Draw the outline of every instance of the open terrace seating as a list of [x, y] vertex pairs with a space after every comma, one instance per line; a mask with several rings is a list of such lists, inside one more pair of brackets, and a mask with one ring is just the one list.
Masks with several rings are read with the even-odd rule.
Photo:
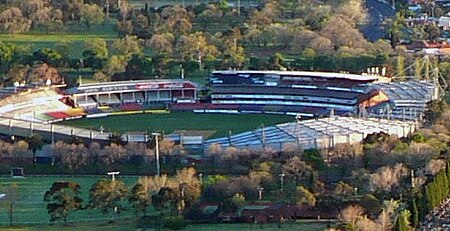
[[55, 119], [66, 119], [72, 117], [72, 116], [64, 112], [59, 111], [55, 111], [53, 112], [49, 112], [45, 114]]
[[138, 111], [143, 109], [141, 105], [137, 103], [125, 103], [127, 104], [123, 104], [119, 106], [120, 110], [125, 111]]

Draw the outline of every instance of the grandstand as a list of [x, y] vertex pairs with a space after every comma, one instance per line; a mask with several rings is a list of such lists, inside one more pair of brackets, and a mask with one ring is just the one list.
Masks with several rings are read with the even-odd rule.
[[209, 85], [211, 93], [211, 103], [225, 109], [233, 104], [237, 110], [244, 112], [275, 112], [297, 114], [304, 116], [313, 117], [329, 114], [332, 109], [337, 114], [355, 114], [358, 112], [360, 105], [375, 105], [389, 100], [384, 94], [377, 89], [370, 88], [368, 84], [378, 81], [378, 76], [346, 74], [338, 73], [294, 71], [214, 71], [209, 77]]
[[[209, 85], [211, 96], [211, 105], [192, 105], [197, 112], [242, 113], [275, 113], [299, 115], [306, 117], [317, 117], [326, 116], [332, 113], [339, 115], [360, 115], [378, 118], [392, 118], [406, 120], [413, 120], [420, 119], [429, 102], [438, 98], [438, 91], [436, 86], [433, 82], [412, 80], [404, 82], [391, 82], [386, 78], [382, 78], [384, 82], [378, 81], [379, 76], [371, 75], [360, 75], [320, 72], [288, 71], [215, 71], [209, 77]], [[174, 105], [174, 109], [181, 109], [184, 105]]]
[[[101, 83], [89, 84], [78, 86], [65, 91], [66, 97], [70, 99], [74, 107], [89, 109], [95, 109], [102, 106], [117, 107], [122, 107], [126, 104], [132, 104], [135, 110], [142, 110], [146, 107], [153, 108], [166, 108], [169, 103], [180, 101], [187, 102], [193, 102], [197, 100], [198, 85], [189, 81], [179, 79], [161, 80], [122, 81]], [[142, 105], [142, 108], [137, 108], [137, 105]]]
[[357, 143], [361, 141], [369, 134], [383, 132], [400, 137], [404, 137], [415, 131], [417, 124], [412, 121], [406, 121], [366, 118], [338, 117], [334, 117], [316, 119], [300, 120], [296, 122], [287, 123], [269, 127], [261, 127], [256, 130], [233, 135], [226, 137], [207, 140], [204, 144], [204, 149], [207, 150], [210, 145], [215, 144], [220, 146], [224, 149], [231, 147], [235, 147], [241, 149], [261, 150], [269, 148], [274, 151], [281, 151], [288, 147], [296, 147], [300, 149], [323, 148], [330, 148], [339, 143]]
[[422, 80], [418, 81], [414, 81], [401, 82], [379, 83], [372, 85], [373, 88], [379, 89], [387, 95], [390, 101], [367, 109], [368, 112], [371, 117], [399, 119], [404, 120], [412, 120], [419, 119], [427, 109], [427, 104], [431, 101], [439, 98], [437, 88], [429, 81]]
[[[11, 91], [9, 95], [4, 94], [2, 99], [0, 101], [0, 116], [3, 117], [38, 122], [47, 122], [55, 119], [51, 115], [52, 112], [63, 111], [70, 110], [69, 106], [60, 101], [62, 97], [57, 92], [50, 88], [29, 88], [28, 90], [24, 90], [19, 92], [15, 91]], [[2, 92], [6, 92], [4, 88]]]

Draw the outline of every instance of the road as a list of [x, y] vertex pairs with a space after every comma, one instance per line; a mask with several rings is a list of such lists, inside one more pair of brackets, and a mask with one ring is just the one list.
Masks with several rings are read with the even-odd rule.
[[386, 27], [383, 23], [386, 19], [391, 18], [395, 16], [395, 10], [388, 4], [384, 2], [376, 0], [366, 0], [365, 5], [369, 15], [368, 18], [367, 23], [361, 30], [365, 37], [367, 39], [372, 42], [382, 38], [386, 38]]

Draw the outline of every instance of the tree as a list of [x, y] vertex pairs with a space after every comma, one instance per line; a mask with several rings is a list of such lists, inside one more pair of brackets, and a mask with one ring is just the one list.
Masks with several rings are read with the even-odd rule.
[[172, 215], [174, 215], [177, 208], [177, 205], [179, 201], [179, 192], [177, 189], [168, 187], [164, 187], [159, 190], [159, 192], [151, 197], [152, 203], [157, 210], [161, 211], [162, 216], [166, 210], [167, 211]]
[[118, 2], [120, 3], [119, 8], [120, 15], [122, 19], [122, 21], [125, 21], [128, 17], [131, 10], [132, 10], [130, 5], [128, 1], [127, 0], [123, 0]]
[[147, 77], [151, 75], [153, 71], [152, 68], [152, 59], [149, 57], [142, 54], [133, 54], [127, 64], [125, 68], [126, 75], [129, 76], [129, 79], [141, 79]]
[[95, 38], [93, 39], [89, 39], [86, 43], [86, 50], [91, 50], [94, 55], [100, 57], [108, 57], [109, 51], [108, 52], [108, 47], [105, 39]]
[[27, 71], [31, 68], [27, 65], [13, 65], [9, 70], [6, 76], [7, 76], [7, 78], [5, 82], [6, 85], [12, 86], [16, 83], [23, 83], [25, 80], [25, 78]]
[[200, 23], [203, 27], [203, 31], [206, 31], [208, 25], [215, 22], [217, 23], [221, 19], [223, 15], [223, 11], [217, 6], [214, 4], [208, 4], [204, 11], [201, 12], [197, 17], [196, 21], [200, 22]]
[[59, 158], [62, 164], [68, 168], [74, 173], [75, 173], [83, 166], [87, 164], [89, 158], [88, 155], [88, 149], [82, 144], [69, 144], [59, 141], [52, 145], [50, 151], [53, 158]]
[[396, 230], [401, 231], [408, 231], [412, 229], [410, 225], [409, 218], [410, 220], [411, 213], [409, 210], [405, 209], [399, 215], [397, 219], [397, 226]]
[[353, 187], [352, 186], [341, 181], [339, 181], [334, 190], [333, 194], [338, 196], [345, 197], [349, 197], [353, 195], [354, 191]]
[[36, 60], [43, 61], [41, 62], [47, 63], [53, 66], [60, 66], [62, 59], [62, 55], [54, 50], [49, 48], [43, 48], [39, 50], [38, 50], [33, 53], [33, 58]]
[[80, 196], [80, 185], [74, 182], [56, 182], [51, 186], [50, 190], [45, 193], [44, 200], [48, 202], [47, 207], [48, 212], [51, 216], [50, 221], [56, 221], [63, 218], [65, 225], [67, 222], [67, 217], [74, 211], [82, 209], [82, 203], [83, 201]]
[[140, 40], [135, 36], [125, 36], [124, 38], [120, 39], [114, 41], [113, 46], [117, 51], [119, 54], [124, 56], [129, 57], [133, 54], [137, 54], [142, 53], [142, 47], [140, 43]]
[[177, 45], [183, 59], [188, 60], [197, 61], [199, 65], [199, 69], [202, 70], [202, 64], [204, 60], [211, 60], [215, 58], [219, 53], [217, 47], [211, 44], [209, 44], [203, 32], [197, 32], [194, 34], [180, 36], [182, 37], [179, 40]]
[[113, 211], [117, 214], [126, 209], [124, 202], [127, 196], [127, 189], [122, 181], [114, 180], [110, 180], [102, 179], [93, 184], [90, 190], [89, 197], [89, 203], [91, 208], [99, 209], [101, 211], [105, 214], [110, 213], [108, 212]]
[[387, 166], [379, 168], [375, 173], [371, 174], [370, 185], [372, 190], [374, 191], [378, 189], [384, 191], [388, 192], [392, 192], [398, 188], [401, 183], [401, 181], [404, 177], [408, 176], [409, 170], [402, 164], [397, 164], [393, 167]]
[[162, 10], [161, 15], [162, 20], [163, 18], [162, 26], [163, 24], [164, 31], [172, 33], [179, 35], [188, 33], [192, 28], [192, 25], [190, 16], [186, 10], [177, 4], [176, 6], [170, 7], [166, 7]]
[[287, 177], [292, 178], [293, 178], [296, 184], [303, 180], [309, 179], [313, 171], [312, 167], [304, 162], [298, 157], [296, 156], [286, 161], [286, 163], [282, 166], [283, 170]]
[[347, 1], [346, 1], [338, 7], [336, 8], [335, 13], [343, 15], [350, 22], [355, 24], [359, 24], [364, 22], [367, 16], [367, 15], [364, 8], [364, 1], [360, 0], [349, 0]]
[[419, 215], [419, 211], [417, 205], [416, 198], [412, 198], [411, 207], [411, 212], [412, 210], [411, 214], [413, 218], [412, 219], [412, 223], [414, 227], [418, 227], [419, 225], [419, 220], [420, 222]]
[[155, 50], [156, 52], [160, 53], [164, 53], [171, 54], [173, 50], [173, 44], [175, 39], [173, 34], [169, 33], [164, 33], [166, 34], [154, 34], [151, 38], [151, 39], [146, 41], [146, 46], [148, 46]]
[[13, 34], [25, 32], [29, 30], [31, 25], [31, 21], [23, 15], [21, 10], [20, 9], [15, 7], [10, 7], [12, 8], [7, 9], [0, 13], [0, 31], [8, 32], [9, 33]]
[[12, 62], [17, 49], [16, 45], [12, 44], [8, 44], [1, 42], [0, 43], [0, 71], [3, 70], [7, 70]]
[[357, 220], [361, 218], [364, 213], [364, 209], [361, 206], [357, 205], [352, 205], [347, 207], [341, 211], [341, 217], [342, 221], [346, 223], [352, 227], [356, 228], [356, 224]]
[[137, 215], [142, 212], [143, 216], [145, 216], [147, 207], [150, 206], [150, 197], [145, 186], [137, 182], [131, 190], [128, 200], [132, 205], [132, 206], [135, 210], [135, 214]]
[[117, 74], [125, 72], [125, 67], [127, 66], [127, 62], [126, 57], [122, 56], [118, 56], [114, 55], [107, 61], [105, 66], [104, 68], [104, 72], [105, 72], [107, 76], [111, 77]]
[[103, 22], [104, 20], [104, 14], [102, 9], [96, 4], [84, 4], [80, 9], [80, 15], [81, 21], [85, 23], [85, 24], [88, 29], [94, 24], [99, 24]]
[[360, 201], [360, 205], [367, 211], [368, 215], [372, 217], [375, 217], [380, 213], [381, 209], [381, 205], [377, 198], [373, 195], [371, 194], [367, 194], [363, 196], [363, 197]]
[[137, 35], [140, 38], [149, 38], [151, 34], [150, 30], [150, 23], [148, 17], [143, 14], [140, 14], [134, 18], [132, 22], [133, 24], [133, 34]]
[[179, 199], [183, 202], [182, 209], [183, 211], [185, 207], [189, 207], [188, 208], [194, 205], [197, 201], [201, 194], [201, 185], [199, 180], [195, 169], [191, 167], [192, 168], [184, 168], [180, 170], [178, 170], [175, 179], [177, 181], [179, 190], [184, 194], [179, 196], [183, 197]]
[[83, 0], [57, 0], [53, 1], [50, 1], [50, 3], [53, 7], [62, 11], [63, 15], [63, 21], [66, 22], [70, 20], [70, 21], [74, 21], [79, 18], [80, 12], [80, 10], [83, 6]]
[[297, 189], [297, 204], [302, 205], [306, 204], [307, 205], [311, 206], [315, 206], [316, 202], [316, 199], [312, 193], [306, 188], [302, 186], [298, 186]]
[[15, 204], [20, 200], [20, 195], [19, 186], [15, 183], [13, 184], [8, 186], [4, 188], [4, 192], [5, 196], [0, 200], [2, 204], [6, 207], [9, 219], [9, 225], [11, 226], [13, 225], [14, 209]]
[[321, 170], [322, 169], [325, 167], [324, 162], [324, 160], [320, 151], [321, 150], [315, 149], [306, 149], [308, 150], [304, 150], [304, 152], [302, 156], [302, 158], [307, 164], [311, 166], [315, 169]]
[[34, 134], [29, 137], [28, 136], [27, 142], [29, 146], [28, 148], [32, 151], [33, 155], [33, 161], [36, 162], [36, 153], [38, 150], [42, 150], [44, 143], [41, 136], [37, 134]]
[[245, 60], [245, 57], [244, 48], [239, 46], [229, 46], [223, 53], [223, 64], [229, 67], [242, 67], [243, 64]]
[[98, 71], [93, 75], [93, 79], [99, 82], [107, 82], [111, 81], [111, 77], [100, 71]]

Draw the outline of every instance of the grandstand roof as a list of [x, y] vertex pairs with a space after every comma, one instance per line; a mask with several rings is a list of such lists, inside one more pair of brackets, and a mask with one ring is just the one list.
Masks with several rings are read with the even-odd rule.
[[432, 82], [428, 81], [408, 81], [404, 82], [377, 83], [372, 86], [384, 92], [388, 96], [390, 100], [394, 102], [399, 101], [422, 101], [425, 103], [431, 101], [434, 96], [435, 88]]
[[277, 71], [273, 70], [269, 71], [244, 70], [225, 70], [223, 71], [213, 71], [213, 74], [265, 74], [269, 75], [298, 76], [312, 77], [323, 78], [333, 78], [353, 80], [368, 81], [375, 81], [379, 78], [377, 76], [363, 75], [352, 74], [344, 73], [322, 72], [300, 71]]
[[158, 79], [154, 80], [134, 80], [126, 81], [104, 82], [100, 83], [86, 84], [68, 89], [65, 93], [70, 95], [77, 94], [93, 93], [104, 92], [112, 92], [131, 91], [151, 89], [189, 89], [198, 88], [198, 84], [187, 80], [179, 79]]
[[415, 129], [415, 123], [396, 120], [377, 119], [367, 118], [337, 117], [313, 119], [281, 124], [275, 126], [267, 127], [226, 137], [207, 140], [205, 143], [205, 148], [212, 144], [217, 144], [225, 148], [231, 146], [239, 148], [260, 149], [264, 147], [269, 147], [277, 151], [281, 151], [288, 144], [297, 146], [303, 149], [314, 148], [325, 148], [333, 146], [338, 143], [354, 143], [362, 141], [368, 134], [382, 132], [401, 137], [406, 136]]

